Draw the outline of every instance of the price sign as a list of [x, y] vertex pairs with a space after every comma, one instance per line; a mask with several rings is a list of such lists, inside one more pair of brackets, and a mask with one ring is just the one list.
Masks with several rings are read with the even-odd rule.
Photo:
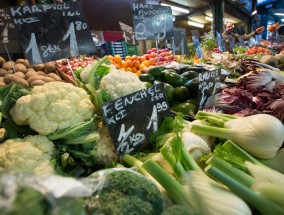
[[207, 70], [201, 73], [199, 73], [199, 84], [198, 89], [199, 89], [198, 93], [199, 103], [199, 108], [202, 109], [208, 97], [217, 93], [220, 88], [221, 79], [220, 81], [221, 73], [221, 69], [219, 68], [217, 69]]
[[160, 40], [171, 39], [174, 35], [174, 30], [172, 18], [172, 11], [170, 7], [151, 4], [133, 3], [132, 6], [133, 19], [135, 36], [136, 40]]
[[186, 29], [182, 28], [174, 28], [174, 37], [172, 46], [173, 52], [174, 54], [181, 55], [188, 55], [187, 40], [186, 33]]
[[139, 91], [117, 99], [101, 106], [102, 112], [118, 154], [120, 155], [133, 153], [138, 151], [150, 143], [150, 135], [157, 130], [164, 117], [170, 115], [170, 108], [165, 94], [163, 82], [145, 90]]
[[4, 9], [0, 9], [0, 43], [8, 43], [12, 41], [17, 41], [18, 39], [17, 32], [15, 27], [13, 23], [9, 14], [9, 9], [5, 8]]
[[191, 31], [192, 35], [192, 39], [196, 52], [196, 53], [199, 58], [203, 58], [203, 54], [200, 43], [199, 32], [197, 30], [193, 30]]
[[81, 54], [90, 54], [95, 52], [95, 45], [91, 35], [91, 33], [85, 19], [81, 5], [79, 2], [66, 2], [61, 4], [49, 4], [35, 5], [16, 7], [11, 7], [10, 10], [11, 17], [18, 31], [21, 45], [24, 51], [24, 54], [31, 64], [38, 64], [63, 58], [67, 58], [80, 55]]
[[125, 24], [121, 22], [119, 22], [120, 27], [123, 32], [123, 36], [125, 40], [125, 42], [129, 43], [130, 44], [138, 45], [137, 40], [136, 42], [134, 32], [132, 27]]
[[226, 48], [225, 43], [220, 33], [218, 32], [216, 32], [217, 39], [218, 49], [219, 49], [221, 53], [226, 51]]

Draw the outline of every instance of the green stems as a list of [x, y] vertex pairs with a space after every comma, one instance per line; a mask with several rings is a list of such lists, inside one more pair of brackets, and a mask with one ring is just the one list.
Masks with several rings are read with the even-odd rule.
[[152, 177], [156, 179], [167, 192], [170, 197], [176, 204], [180, 204], [183, 205], [188, 208], [189, 212], [192, 212], [192, 208], [191, 206], [192, 204], [188, 197], [187, 192], [186, 194], [185, 190], [182, 185], [171, 176], [164, 170], [155, 162], [151, 160], [147, 160], [142, 166]]
[[229, 189], [240, 197], [247, 202], [252, 205], [257, 209], [263, 214], [268, 215], [280, 215], [284, 213], [284, 211], [277, 205], [273, 202], [266, 198], [265, 198], [253, 191], [249, 188], [226, 174], [217, 168], [212, 166], [208, 166], [205, 170], [207, 174], [216, 179], [228, 187]]

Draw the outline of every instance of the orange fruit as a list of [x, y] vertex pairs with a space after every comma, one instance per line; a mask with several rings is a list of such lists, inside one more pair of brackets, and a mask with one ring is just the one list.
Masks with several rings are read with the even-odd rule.
[[144, 56], [140, 56], [139, 59], [140, 63], [146, 60], [146, 57]]
[[122, 61], [121, 56], [119, 55], [114, 55], [113, 57], [113, 61], [116, 63], [121, 63]]
[[127, 67], [126, 70], [126, 71], [131, 72], [132, 72], [132, 68], [131, 67]]
[[138, 60], [134, 60], [133, 62], [133, 66], [137, 68], [139, 68], [140, 64], [140, 61]]
[[143, 61], [142, 65], [143, 64], [147, 67], [151, 66], [150, 65], [150, 61], [147, 60]]
[[122, 61], [121, 64], [122, 69], [123, 68], [127, 68], [128, 65], [126, 61]]
[[137, 76], [138, 74], [138, 77], [141, 73], [141, 71], [139, 69], [136, 73]]
[[132, 55], [131, 58], [134, 62], [134, 60], [139, 60], [138, 56], [136, 55]]
[[107, 58], [108, 60], [112, 61], [113, 60], [113, 56], [112, 55], [108, 55]]
[[150, 62], [151, 65], [155, 65], [157, 61], [157, 59], [155, 58], [150, 58], [149, 62]]
[[131, 60], [126, 60], [127, 66], [128, 67], [132, 67], [133, 65], [133, 61]]
[[125, 61], [133, 59], [129, 56], [126, 56], [125, 59]]
[[139, 70], [142, 70], [146, 67], [145, 64], [141, 63], [139, 66]]
[[279, 23], [274, 23], [273, 26], [274, 28], [278, 28], [279, 27]]
[[133, 73], [136, 73], [137, 72], [137, 68], [135, 67], [133, 67], [131, 68]]

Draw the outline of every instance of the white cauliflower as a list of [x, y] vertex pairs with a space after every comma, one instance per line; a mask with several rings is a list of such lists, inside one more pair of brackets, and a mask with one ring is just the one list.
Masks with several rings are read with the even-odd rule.
[[14, 106], [11, 110], [10, 113], [14, 122], [18, 125], [28, 125], [37, 132], [42, 135], [47, 135], [58, 130], [72, 126], [74, 126], [92, 117], [95, 111], [95, 108], [90, 99], [86, 91], [71, 84], [62, 82], [50, 82], [40, 86], [35, 86], [30, 93], [30, 94], [19, 98]]
[[141, 81], [140, 81], [139, 77], [135, 74], [130, 72], [126, 72], [122, 70], [111, 69], [111, 70], [108, 74], [103, 77], [100, 83], [100, 89], [104, 89], [108, 90], [109, 94], [111, 95], [112, 99], [115, 99], [135, 92], [141, 90], [146, 89], [145, 83]]
[[51, 161], [51, 160], [55, 154], [55, 150], [53, 142], [49, 140], [46, 136], [38, 135], [30, 135], [21, 140], [20, 138], [14, 139], [9, 139], [4, 142], [0, 145], [0, 171], [7, 170], [12, 170], [28, 172], [33, 172], [37, 174], [47, 174], [54, 173], [54, 166]]

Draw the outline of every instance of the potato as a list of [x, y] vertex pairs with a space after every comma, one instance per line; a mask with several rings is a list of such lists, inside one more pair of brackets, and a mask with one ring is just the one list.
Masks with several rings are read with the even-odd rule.
[[30, 87], [39, 86], [44, 84], [46, 83], [42, 80], [37, 80], [33, 81], [30, 85]]
[[38, 75], [46, 76], [46, 73], [43, 71], [37, 71]]
[[52, 78], [48, 77], [47, 77], [40, 75], [33, 75], [35, 76], [31, 76], [31, 77], [27, 79], [27, 81], [30, 85], [33, 81], [37, 80], [41, 80], [45, 82], [45, 83], [50, 82], [56, 81]]
[[5, 69], [0, 68], [0, 77], [3, 77], [7, 74], [12, 74], [13, 72], [5, 70]]
[[36, 70], [35, 69], [31, 67], [32, 68], [27, 68], [27, 72], [32, 71], [36, 72]]
[[0, 77], [0, 82], [4, 82], [4, 77]]
[[0, 56], [0, 67], [2, 67], [6, 61], [5, 60], [4, 58]]
[[38, 65], [33, 65], [33, 68], [37, 71], [43, 71], [44, 69], [44, 64], [36, 64]]
[[8, 74], [4, 76], [4, 81], [6, 84], [10, 84], [12, 82], [16, 83], [22, 86], [27, 88], [28, 86], [29, 88], [29, 84], [25, 79], [21, 78], [14, 74]]
[[52, 78], [56, 81], [61, 81], [62, 80], [61, 77], [54, 73], [50, 73], [46, 75], [48, 76], [46, 77], [51, 77]]
[[44, 64], [44, 72], [47, 73], [55, 72], [56, 71], [56, 67], [54, 62], [48, 62]]
[[12, 61], [7, 61], [9, 62], [5, 62], [2, 67], [4, 69], [8, 71], [12, 69], [14, 68], [12, 67], [16, 64]]
[[13, 74], [21, 78], [25, 79], [25, 74], [21, 72], [16, 72]]
[[5, 82], [0, 82], [0, 87], [6, 86]]
[[31, 65], [30, 65], [28, 60], [27, 59], [23, 59], [19, 58], [21, 59], [17, 59], [15, 63], [18, 64], [16, 63], [20, 63], [26, 66], [26, 68], [31, 68]]
[[26, 73], [27, 71], [27, 69], [25, 65], [21, 63], [16, 63], [14, 67], [15, 71], [15, 72], [19, 72]]
[[33, 76], [41, 75], [45, 75], [45, 73], [44, 72], [40, 73], [39, 73], [34, 70], [29, 70], [25, 75], [25, 79], [27, 79]]

